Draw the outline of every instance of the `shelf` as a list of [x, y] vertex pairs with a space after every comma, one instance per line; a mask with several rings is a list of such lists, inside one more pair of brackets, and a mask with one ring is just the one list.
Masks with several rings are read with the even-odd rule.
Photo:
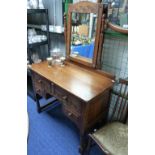
[[27, 9], [27, 14], [31, 14], [40, 13], [47, 13], [48, 11], [48, 9]]
[[43, 45], [48, 44], [48, 43], [47, 39], [46, 41], [34, 43], [32, 44], [28, 44], [28, 48], [31, 48]]
[[[28, 58], [31, 64], [33, 62], [31, 58], [32, 53], [32, 49], [39, 46], [43, 45], [47, 45], [47, 50], [48, 56], [50, 55], [49, 50], [50, 52], [50, 36], [49, 31], [43, 31], [39, 28], [41, 28], [40, 25], [35, 25], [38, 27], [32, 27], [33, 24], [30, 24], [32, 29], [33, 28], [34, 28], [38, 30], [46, 33], [47, 40], [41, 42], [37, 42], [35, 43], [29, 44], [28, 37], [27, 35], [27, 50]], [[37, 15], [38, 12], [39, 14], [40, 15], [44, 15], [46, 22], [46, 29], [48, 29], [49, 25], [48, 9], [27, 9], [27, 16], [32, 16]], [[28, 76], [31, 77], [30, 73], [28, 71]], [[29, 28], [29, 26], [26, 27]]]
[[42, 31], [44, 30], [41, 30], [41, 26], [39, 25], [37, 25], [27, 24], [27, 27], [30, 28], [34, 28]]
[[[37, 25], [29, 24], [27, 26], [28, 28], [32, 28], [45, 32], [47, 32], [47, 30], [43, 30], [41, 27], [41, 25]], [[64, 34], [64, 31], [61, 32], [59, 31], [54, 30], [50, 30], [50, 26], [52, 25], [49, 25], [49, 32], [51, 33], [60, 34]]]

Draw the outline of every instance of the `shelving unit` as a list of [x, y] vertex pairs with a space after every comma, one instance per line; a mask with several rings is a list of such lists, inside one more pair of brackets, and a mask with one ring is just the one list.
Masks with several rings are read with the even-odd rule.
[[[38, 47], [43, 45], [47, 45], [47, 51], [48, 49], [47, 53], [49, 57], [50, 53], [49, 54], [50, 47], [50, 41], [49, 26], [48, 10], [49, 9], [28, 9], [27, 12], [27, 16], [35, 15], [36, 14], [40, 14], [45, 15], [46, 23], [46, 31], [42, 31], [41, 29], [37, 29], [36, 27], [32, 27], [31, 25], [31, 29], [32, 28], [39, 30], [45, 33], [47, 37], [47, 40], [46, 41], [38, 42], [30, 44], [29, 43], [27, 38], [27, 49], [28, 59], [31, 65], [32, 61], [33, 62], [31, 58], [32, 50], [33, 48]], [[27, 91], [28, 95], [32, 97], [34, 99], [35, 99], [33, 91], [32, 82], [30, 69], [29, 71], [28, 69], [27, 74]], [[28, 25], [27, 28], [30, 28]], [[27, 37], [28, 39], [28, 36]]]
[[35, 47], [43, 45], [48, 44], [48, 43], [47, 39], [46, 41], [39, 42], [31, 44], [30, 43], [28, 48], [31, 49]]
[[[46, 33], [47, 39], [46, 41], [36, 43], [30, 44], [29, 44], [27, 40], [27, 42], [28, 58], [30, 62], [31, 63], [32, 63], [31, 56], [31, 49], [37, 46], [46, 45], [47, 43], [48, 49], [48, 54], [49, 56], [50, 42], [49, 25], [49, 21], [48, 14], [48, 9], [28, 9], [27, 11], [27, 15], [38, 14], [38, 13], [41, 14], [45, 14], [46, 18], [46, 30], [48, 31], [44, 32], [46, 31], [41, 31], [45, 33]], [[35, 28], [37, 27], [32, 27], [31, 25], [31, 28]]]
[[[46, 30], [43, 30], [41, 27], [41, 25], [36, 25], [28, 24], [27, 27], [30, 28], [34, 28], [38, 30], [46, 32]], [[49, 25], [49, 33], [62, 34], [64, 34], [64, 27], [60, 27], [63, 29], [60, 31], [54, 30], [50, 30], [50, 26], [51, 26], [53, 25]], [[57, 27], [56, 25], [55, 28]]]

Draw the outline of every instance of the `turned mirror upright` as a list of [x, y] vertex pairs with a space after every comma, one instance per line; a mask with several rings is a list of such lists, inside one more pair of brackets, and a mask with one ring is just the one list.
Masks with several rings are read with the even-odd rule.
[[90, 2], [86, 1], [81, 1], [81, 2], [70, 4], [68, 8], [68, 15], [64, 17], [65, 32], [66, 50], [66, 54], [67, 60], [74, 62], [97, 69], [101, 69], [101, 57], [103, 41], [104, 22], [103, 5], [104, 4]]

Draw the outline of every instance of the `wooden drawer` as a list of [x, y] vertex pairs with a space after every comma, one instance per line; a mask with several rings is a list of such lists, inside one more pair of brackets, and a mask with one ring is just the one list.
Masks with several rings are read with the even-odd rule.
[[53, 89], [53, 87], [52, 89], [53, 85], [51, 85], [51, 82], [45, 79], [43, 79], [43, 81], [44, 93], [47, 94], [45, 93], [51, 94]]
[[53, 90], [54, 96], [62, 102], [65, 103], [68, 101], [68, 97], [67, 92], [62, 89], [59, 87], [55, 85], [52, 87], [54, 87]]
[[78, 125], [80, 121], [80, 114], [74, 112], [64, 106], [63, 107], [63, 111], [66, 116]]
[[44, 94], [44, 89], [43, 88], [44, 84], [43, 86], [43, 81], [42, 77], [34, 73], [32, 79], [33, 79], [33, 83], [35, 91], [35, 92], [41, 96], [45, 95]]
[[81, 108], [82, 104], [81, 106], [81, 101], [77, 98], [71, 95], [68, 95], [68, 101], [66, 105], [65, 106], [72, 111], [74, 111], [80, 114], [82, 113], [82, 106]]
[[60, 100], [63, 104], [63, 107], [72, 113], [74, 113], [76, 115], [81, 115], [82, 111], [81, 112], [82, 107], [81, 109], [81, 103], [79, 99], [74, 96], [70, 94], [64, 90], [57, 86], [55, 86], [54, 91], [54, 96]]
[[46, 79], [39, 75], [35, 73], [33, 75], [33, 80], [35, 92], [41, 96], [42, 96], [46, 97], [46, 93], [47, 94], [53, 95], [53, 87], [54, 87], [53, 83], [52, 83]]

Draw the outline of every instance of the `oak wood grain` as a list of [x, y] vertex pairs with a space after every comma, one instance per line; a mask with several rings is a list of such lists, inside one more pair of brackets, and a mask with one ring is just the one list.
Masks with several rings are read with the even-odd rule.
[[103, 75], [96, 72], [94, 72], [91, 70], [86, 69], [76, 65], [71, 64], [71, 66], [69, 63], [63, 67], [59, 66], [53, 66], [49, 68], [46, 61], [43, 62], [38, 64], [32, 64], [31, 70], [32, 70], [37, 73], [64, 89], [86, 102], [88, 102], [92, 100], [94, 98], [98, 96], [107, 89], [111, 88], [113, 84], [111, 79], [108, 78]]

